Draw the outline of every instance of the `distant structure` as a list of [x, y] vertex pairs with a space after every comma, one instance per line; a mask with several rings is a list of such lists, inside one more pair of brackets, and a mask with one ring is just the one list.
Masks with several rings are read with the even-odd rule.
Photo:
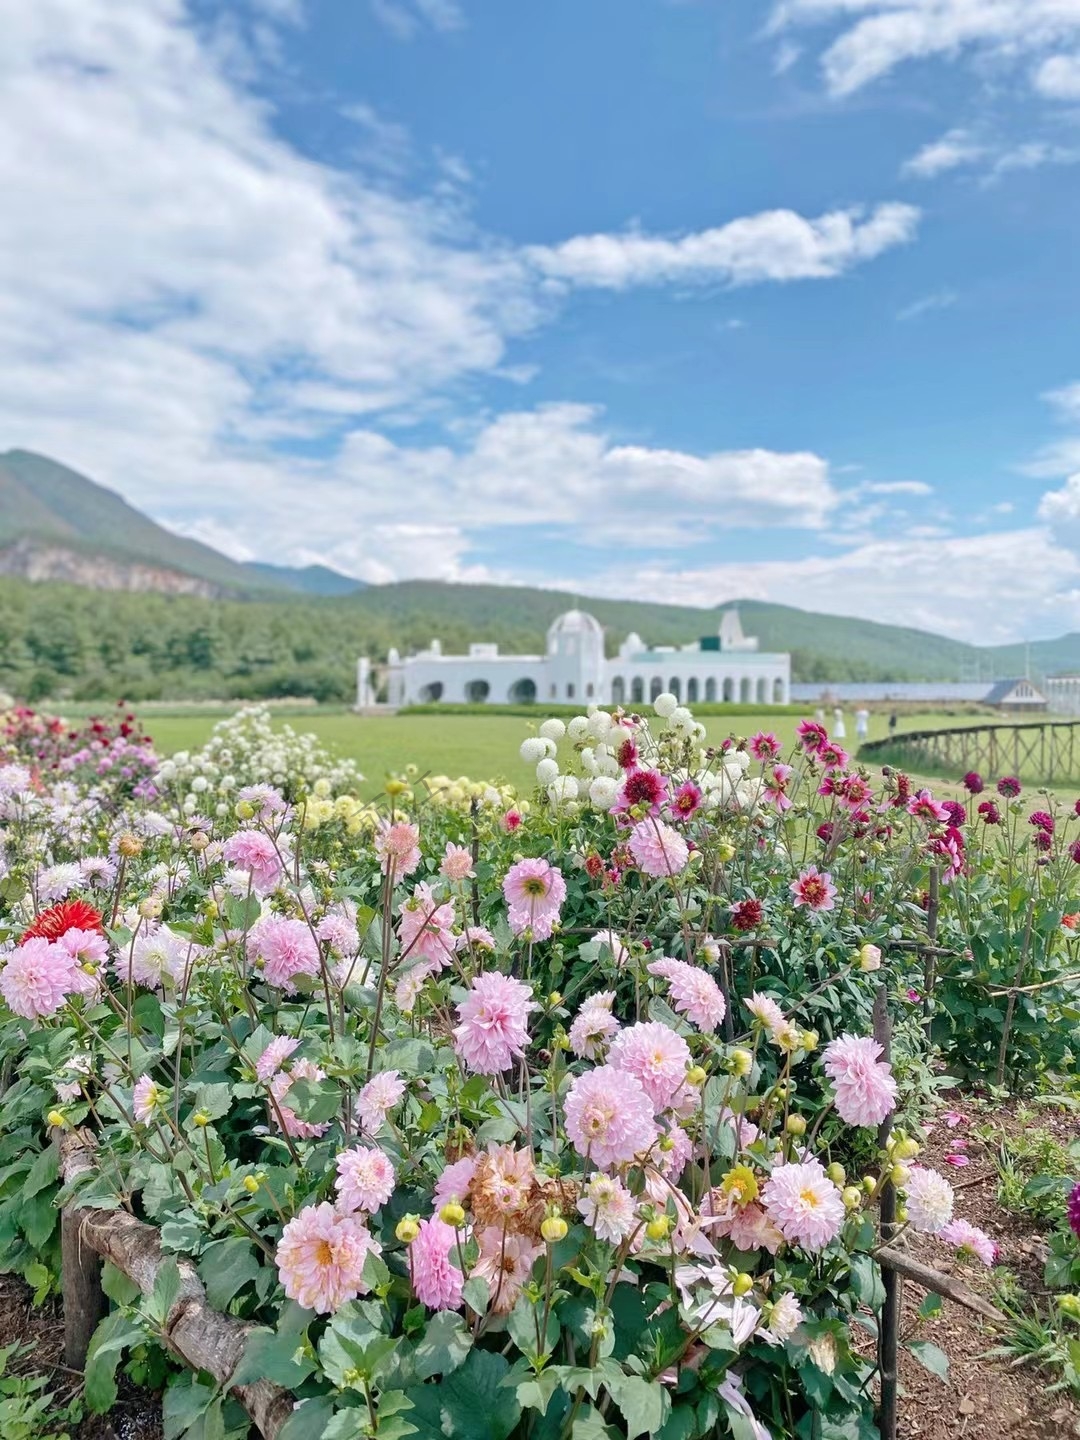
[[1080, 675], [1047, 677], [1043, 684], [1050, 711], [1056, 714], [1072, 716], [1080, 716]]
[[539, 702], [638, 706], [668, 691], [684, 702], [738, 702], [766, 706], [790, 703], [790, 654], [759, 652], [757, 638], [744, 636], [737, 610], [723, 611], [718, 633], [683, 646], [647, 646], [636, 632], [626, 637], [615, 658], [606, 659], [603, 628], [593, 615], [575, 608], [557, 617], [548, 630], [544, 655], [501, 655], [495, 643], [471, 643], [465, 655], [444, 654], [438, 639], [422, 652], [404, 657], [392, 647], [385, 666], [375, 667], [366, 656], [357, 661], [357, 706], [362, 709], [375, 705], [379, 690], [385, 690], [385, 705], [396, 707], [412, 704], [453, 703], [517, 704]]
[[1046, 711], [1049, 705], [1048, 696], [1044, 694], [1027, 678], [997, 681], [986, 694], [984, 704], [1006, 713], [1041, 713]]

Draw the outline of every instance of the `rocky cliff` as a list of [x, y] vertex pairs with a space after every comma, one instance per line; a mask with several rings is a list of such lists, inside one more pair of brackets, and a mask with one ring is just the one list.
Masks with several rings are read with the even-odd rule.
[[219, 598], [222, 590], [207, 580], [154, 564], [109, 557], [99, 553], [84, 553], [56, 542], [24, 537], [0, 548], [0, 574], [25, 579], [33, 582], [60, 581], [95, 589], [199, 596], [205, 598]]

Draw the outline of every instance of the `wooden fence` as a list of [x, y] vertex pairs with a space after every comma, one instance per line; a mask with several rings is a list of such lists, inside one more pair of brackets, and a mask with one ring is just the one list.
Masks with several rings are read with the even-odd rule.
[[891, 737], [863, 744], [858, 753], [859, 760], [872, 763], [893, 763], [917, 771], [945, 771], [958, 776], [972, 770], [991, 777], [1006, 774], [1022, 775], [1030, 780], [1057, 781], [1080, 779], [1080, 721], [1019, 722], [900, 732]]

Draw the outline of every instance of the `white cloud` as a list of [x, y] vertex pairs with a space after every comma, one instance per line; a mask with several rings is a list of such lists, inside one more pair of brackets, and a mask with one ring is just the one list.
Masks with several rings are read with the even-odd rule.
[[1062, 387], [1045, 393], [1042, 398], [1052, 405], [1061, 417], [1066, 420], [1074, 420], [1080, 423], [1080, 380]]
[[[1027, 529], [970, 537], [919, 537], [867, 543], [840, 555], [813, 556], [798, 560], [730, 561], [694, 571], [653, 566], [634, 572], [639, 594], [673, 603], [711, 605], [740, 597], [765, 599], [834, 614], [857, 615], [891, 624], [903, 624], [979, 643], [1003, 642], [1080, 627], [1080, 559], [1039, 526]], [[589, 593], [621, 595], [618, 572], [613, 571], [584, 588]]]
[[1057, 55], [1047, 58], [1036, 70], [1033, 79], [1034, 86], [1041, 94], [1049, 98], [1066, 101], [1080, 100], [1080, 53], [1069, 55]]
[[1074, 164], [1080, 161], [1080, 149], [1042, 140], [1025, 142], [1002, 150], [995, 161], [987, 178], [993, 180], [1009, 172], [1031, 170], [1054, 164]]
[[553, 279], [575, 285], [619, 289], [637, 285], [683, 282], [723, 281], [735, 285], [836, 276], [914, 238], [920, 213], [914, 206], [888, 202], [867, 213], [860, 209], [839, 210], [811, 220], [789, 210], [776, 210], [734, 220], [720, 227], [671, 239], [636, 233], [582, 235], [554, 246], [531, 247], [527, 253], [534, 266]]
[[[882, 77], [907, 61], [940, 57], [948, 60], [971, 54], [1009, 64], [1024, 56], [1054, 59], [1046, 54], [1080, 38], [1080, 0], [778, 0], [773, 11], [772, 28], [801, 24], [839, 23], [843, 30], [825, 51], [822, 62], [827, 87], [833, 95], [847, 95]], [[1063, 71], [1051, 69], [1051, 84]], [[1044, 68], [1036, 71], [1036, 84]]]
[[950, 308], [956, 304], [959, 297], [953, 290], [943, 289], [921, 297], [912, 302], [898, 311], [896, 317], [901, 322], [911, 321], [927, 313]]
[[985, 153], [985, 146], [968, 131], [960, 127], [949, 131], [937, 140], [925, 145], [901, 166], [902, 174], [924, 178], [932, 178], [947, 171], [978, 161]]
[[872, 482], [859, 487], [867, 493], [882, 495], [904, 495], [918, 497], [927, 496], [933, 493], [933, 487], [923, 481], [898, 481], [894, 482]]
[[395, 37], [402, 40], [410, 40], [425, 25], [436, 31], [446, 32], [462, 28], [466, 24], [463, 9], [453, 0], [412, 0], [411, 4], [404, 0], [370, 0], [370, 8], [376, 19]]

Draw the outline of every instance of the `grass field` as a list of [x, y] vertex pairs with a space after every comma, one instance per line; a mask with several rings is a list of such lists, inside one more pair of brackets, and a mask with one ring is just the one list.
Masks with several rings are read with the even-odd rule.
[[[374, 793], [388, 773], [401, 771], [411, 761], [427, 772], [484, 779], [505, 779], [520, 787], [533, 784], [533, 771], [518, 759], [519, 744], [545, 717], [540, 709], [532, 719], [515, 716], [474, 714], [359, 716], [348, 711], [306, 710], [279, 713], [279, 723], [315, 733], [335, 753], [357, 760]], [[144, 719], [161, 753], [199, 747], [209, 735], [214, 723], [232, 710], [202, 709], [149, 712]], [[703, 717], [711, 740], [717, 743], [730, 734], [749, 735], [762, 728], [774, 731], [786, 745], [794, 741], [798, 715], [764, 711], [754, 714]], [[972, 715], [928, 712], [899, 717], [899, 729], [916, 729], [972, 723]], [[887, 716], [882, 714], [871, 717], [870, 739], [887, 735]], [[854, 749], [853, 722], [848, 716], [848, 747]]]

